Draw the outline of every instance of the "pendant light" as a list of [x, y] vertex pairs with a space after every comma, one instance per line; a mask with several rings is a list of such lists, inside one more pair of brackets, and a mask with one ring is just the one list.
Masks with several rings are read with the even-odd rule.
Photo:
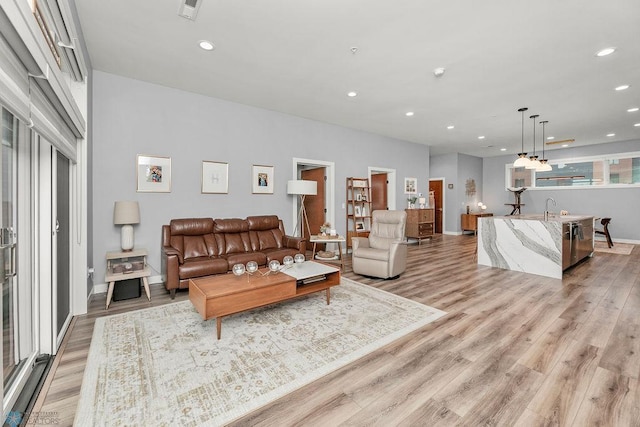
[[533, 115], [529, 117], [533, 120], [533, 155], [529, 157], [530, 161], [528, 165], [525, 166], [526, 169], [536, 169], [540, 166], [540, 162], [537, 155], [535, 155], [535, 128], [536, 122], [535, 124], [536, 118], [540, 116], [538, 115]]
[[545, 126], [548, 121], [544, 120], [546, 121], [541, 121], [540, 124], [542, 124], [542, 138], [543, 152], [543, 156], [542, 154], [543, 159], [539, 160], [541, 165], [535, 170], [538, 172], [545, 172], [552, 171], [552, 167], [549, 163], [548, 165], [548, 161], [545, 157], [545, 153], [544, 149], [545, 143]]
[[528, 108], [524, 107], [517, 110], [522, 113], [521, 124], [522, 129], [521, 142], [521, 152], [517, 154], [519, 157], [513, 162], [513, 167], [518, 168], [525, 167], [529, 164], [530, 160], [527, 158], [527, 154], [524, 150], [524, 112], [528, 110]]

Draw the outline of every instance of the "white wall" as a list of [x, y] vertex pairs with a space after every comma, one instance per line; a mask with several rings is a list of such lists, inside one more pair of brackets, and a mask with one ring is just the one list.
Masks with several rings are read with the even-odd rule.
[[[94, 283], [104, 283], [105, 252], [119, 249], [119, 228], [112, 224], [113, 205], [116, 200], [138, 200], [141, 208], [141, 224], [135, 226], [136, 247], [146, 247], [150, 253], [149, 261], [154, 276], [160, 274], [160, 246], [161, 226], [173, 218], [194, 217], [222, 218], [275, 213], [284, 220], [287, 231], [291, 233], [295, 225], [292, 216], [293, 197], [286, 195], [286, 181], [292, 178], [292, 157], [335, 162], [336, 196], [336, 227], [341, 234], [345, 232], [345, 211], [341, 209], [345, 199], [345, 183], [348, 176], [366, 177], [370, 165], [398, 170], [398, 186], [403, 184], [405, 176], [415, 177], [425, 186], [418, 191], [426, 191], [429, 174], [429, 149], [427, 145], [416, 144], [177, 90], [101, 72], [95, 71], [93, 75], [93, 265], [95, 269]], [[137, 154], [168, 156], [172, 159], [172, 193], [136, 193], [135, 164]], [[200, 194], [201, 164], [202, 160], [229, 162], [229, 194]], [[253, 164], [275, 166], [275, 191], [273, 195], [251, 195], [250, 170]], [[398, 188], [396, 206], [404, 207], [406, 203], [402, 188]]]

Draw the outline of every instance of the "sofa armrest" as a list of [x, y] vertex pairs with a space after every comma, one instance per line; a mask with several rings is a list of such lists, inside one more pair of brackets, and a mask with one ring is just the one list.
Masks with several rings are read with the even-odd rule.
[[306, 250], [306, 239], [300, 237], [296, 237], [284, 235], [283, 239], [283, 243], [284, 247], [293, 249], [297, 249], [300, 253], [305, 254]]
[[170, 246], [163, 246], [162, 249], [163, 255], [168, 257], [172, 256], [176, 256], [179, 264], [183, 264], [184, 262], [184, 258], [182, 253], [178, 250]]

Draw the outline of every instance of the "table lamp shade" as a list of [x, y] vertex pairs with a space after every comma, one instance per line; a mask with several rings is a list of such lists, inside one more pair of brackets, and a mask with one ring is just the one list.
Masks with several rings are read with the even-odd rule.
[[114, 225], [133, 224], [137, 224], [140, 222], [140, 218], [139, 207], [138, 202], [134, 201], [116, 201], [114, 207]]
[[121, 230], [121, 248], [124, 252], [133, 250], [134, 245], [134, 233], [132, 224], [138, 224], [140, 221], [139, 207], [138, 202], [132, 201], [116, 201], [114, 207], [114, 225], [122, 225]]
[[294, 195], [317, 195], [317, 184], [315, 181], [303, 180], [289, 180], [287, 184], [287, 193]]

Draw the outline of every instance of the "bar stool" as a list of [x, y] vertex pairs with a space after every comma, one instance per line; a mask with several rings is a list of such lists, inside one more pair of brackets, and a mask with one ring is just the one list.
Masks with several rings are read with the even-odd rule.
[[610, 223], [611, 219], [612, 218], [602, 218], [600, 222], [603, 227], [603, 230], [594, 229], [596, 230], [594, 230], [596, 234], [600, 234], [605, 236], [608, 244], [609, 249], [613, 246], [613, 243], [608, 230], [608, 224]]

